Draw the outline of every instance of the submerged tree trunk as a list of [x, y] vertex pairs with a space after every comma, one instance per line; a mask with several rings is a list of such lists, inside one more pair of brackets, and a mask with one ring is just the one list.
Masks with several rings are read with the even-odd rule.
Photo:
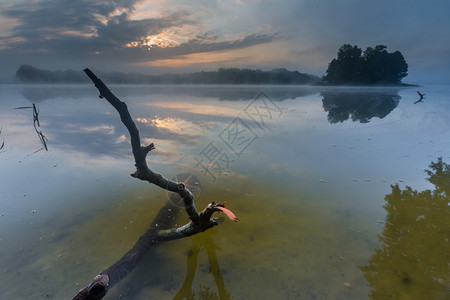
[[123, 257], [98, 275], [75, 295], [72, 300], [91, 300], [102, 299], [110, 288], [133, 270], [148, 251], [160, 242], [186, 237], [206, 230], [218, 224], [216, 219], [211, 217], [215, 211], [223, 211], [232, 221], [238, 221], [235, 215], [225, 208], [223, 204], [212, 202], [199, 214], [195, 206], [193, 194], [186, 187], [186, 183], [172, 181], [153, 171], [148, 166], [146, 160], [147, 154], [156, 147], [152, 143], [146, 146], [141, 146], [139, 132], [129, 112], [126, 104], [118, 99], [98, 77], [88, 69], [84, 69], [86, 73], [95, 85], [100, 93], [99, 97], [107, 100], [118, 112], [122, 122], [129, 131], [136, 170], [131, 176], [149, 182], [174, 193], [171, 197], [180, 197], [183, 201], [185, 210], [191, 222], [180, 227], [174, 228], [169, 227], [176, 211], [172, 206], [170, 199], [159, 212], [146, 232], [138, 240], [132, 249], [126, 253]]

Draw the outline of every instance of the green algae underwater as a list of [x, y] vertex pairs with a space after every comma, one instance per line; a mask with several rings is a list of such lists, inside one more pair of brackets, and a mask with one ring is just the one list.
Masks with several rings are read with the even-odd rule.
[[[448, 196], [440, 196], [437, 202], [430, 192], [422, 192], [413, 203], [410, 198], [417, 194], [407, 189], [402, 193], [397, 185], [385, 199], [402, 203], [401, 212], [407, 218], [403, 220], [386, 219], [381, 246], [374, 238], [378, 226], [374, 228], [352, 227], [358, 224], [356, 212], [340, 211], [314, 198], [314, 194], [302, 193], [294, 188], [276, 189], [255, 178], [223, 178], [220, 183], [204, 187], [197, 207], [202, 207], [211, 201], [228, 201], [230, 208], [238, 214], [240, 222], [235, 224], [218, 212], [221, 222], [217, 227], [192, 237], [163, 243], [152, 249], [136, 269], [109, 291], [105, 299], [192, 299], [267, 299], [279, 297], [287, 299], [365, 298], [372, 293], [373, 300], [404, 295], [433, 295], [432, 299], [445, 299], [447, 293], [448, 273], [443, 261], [448, 260], [448, 252], [442, 252], [448, 245]], [[10, 264], [3, 265], [2, 282], [7, 285], [18, 279], [27, 282], [27, 289], [9, 291], [8, 298], [13, 299], [19, 294], [30, 298], [42, 298], [44, 290], [48, 299], [68, 298], [68, 291], [75, 291], [99, 272], [117, 260], [132, 247], [141, 234], [147, 229], [152, 219], [168, 199], [167, 192], [146, 185], [137, 191], [130, 191], [111, 202], [108, 209], [95, 213], [83, 220], [61, 220], [39, 226], [41, 239], [16, 250]], [[182, 209], [174, 205], [173, 210], [179, 210], [174, 226], [188, 222]], [[295, 186], [295, 182], [272, 177], [273, 186]], [[432, 215], [427, 215], [424, 208], [417, 204], [419, 200], [430, 208]], [[386, 231], [395, 231], [398, 236], [395, 241]], [[53, 234], [56, 228], [64, 228], [63, 232]], [[18, 260], [21, 273], [16, 273]], [[413, 224], [418, 217], [422, 224]], [[111, 199], [111, 195], [106, 194], [104, 199]], [[441, 202], [442, 209], [434, 206]], [[370, 285], [363, 279], [365, 275]], [[408, 241], [400, 241], [402, 237]]]
[[[385, 220], [386, 231], [399, 231], [400, 224], [409, 231], [405, 234], [396, 233], [407, 238], [407, 242], [393, 241], [390, 235], [383, 238], [381, 249], [375, 240], [367, 239], [367, 233], [374, 228], [352, 228], [356, 221], [350, 212], [337, 212], [324, 204], [318, 205], [314, 195], [302, 194], [296, 189], [273, 189], [255, 178], [227, 178], [204, 189], [198, 205], [202, 207], [211, 201], [228, 201], [231, 209], [239, 214], [240, 223], [233, 223], [219, 213], [220, 225], [204, 233], [188, 238], [163, 243], [150, 251], [133, 272], [109, 291], [105, 299], [192, 299], [268, 299], [278, 297], [287, 299], [364, 298], [373, 290], [373, 299], [399, 296], [402, 291], [407, 295], [423, 295], [432, 293], [434, 299], [445, 299], [447, 293], [448, 273], [442, 261], [448, 260], [448, 254], [440, 250], [448, 246], [448, 205], [441, 210], [433, 207], [431, 216], [425, 215], [424, 208], [413, 206], [403, 211], [411, 219], [421, 216], [422, 224], [416, 225], [409, 220]], [[96, 213], [82, 221], [65, 220], [40, 225], [40, 235], [45, 238], [16, 250], [10, 265], [3, 265], [2, 283], [7, 285], [19, 278], [28, 284], [26, 289], [10, 291], [7, 297], [13, 300], [18, 294], [31, 298], [42, 298], [44, 290], [48, 299], [68, 298], [68, 291], [75, 291], [96, 274], [118, 259], [132, 247], [139, 236], [144, 233], [152, 219], [168, 198], [167, 193], [154, 187], [145, 186], [138, 191], [130, 191], [120, 199], [113, 201], [108, 209]], [[389, 201], [404, 202], [403, 209], [411, 200], [400, 194], [396, 185], [392, 193], [386, 196]], [[179, 210], [175, 224], [184, 224], [188, 219], [179, 207], [174, 205], [173, 210]], [[419, 198], [432, 206], [435, 201], [424, 192]], [[16, 273], [17, 261], [22, 262], [20, 273]], [[64, 228], [63, 232], [52, 235], [55, 228]], [[439, 199], [440, 203], [449, 201], [448, 197]], [[370, 284], [365, 283], [364, 272]], [[388, 224], [397, 228], [389, 230]], [[372, 258], [367, 265], [367, 256]], [[410, 226], [421, 226], [419, 230]], [[412, 194], [407, 189], [403, 193]]]
[[[209, 294], [205, 299], [219, 299], [218, 283], [213, 279], [219, 275], [223, 277], [222, 292], [230, 298], [298, 297], [302, 295], [344, 295], [350, 292], [343, 282], [351, 282], [355, 287], [352, 292], [360, 290], [364, 295], [368, 288], [355, 265], [364, 261], [364, 255], [370, 252], [361, 235], [342, 223], [345, 216], [337, 217], [333, 212], [313, 204], [303, 195], [298, 199], [300, 206], [292, 204], [291, 198], [300, 196], [294, 191], [272, 191], [269, 187], [251, 179], [229, 179], [223, 180], [222, 188], [218, 184], [206, 189], [197, 206], [201, 207], [212, 201], [229, 201], [228, 207], [238, 214], [240, 222], [234, 223], [218, 214], [222, 221], [220, 225], [206, 232], [190, 238], [163, 243], [151, 251], [132, 273], [108, 292], [106, 299], [114, 299], [120, 296], [125, 299], [172, 298], [178, 293], [184, 280], [192, 280], [192, 295]], [[17, 261], [22, 261], [20, 279], [28, 283], [27, 297], [42, 298], [42, 287], [47, 286], [49, 298], [59, 299], [67, 297], [69, 290], [75, 291], [101, 271], [117, 260], [131, 248], [140, 235], [144, 233], [152, 219], [167, 199], [166, 193], [147, 186], [138, 193], [132, 192], [122, 200], [117, 200], [109, 208], [81, 221], [71, 222], [64, 220], [40, 225], [40, 235], [45, 237], [14, 252], [14, 260], [2, 266], [6, 271], [1, 275], [3, 284], [16, 281]], [[194, 247], [198, 248], [196, 272], [186, 272]], [[187, 222], [187, 217], [180, 210], [176, 223], [183, 224]], [[213, 253], [218, 267], [212, 272], [209, 252]], [[13, 298], [25, 291], [11, 290], [7, 296]], [[51, 235], [55, 228], [64, 228], [64, 232]], [[362, 289], [357, 287], [358, 281]]]

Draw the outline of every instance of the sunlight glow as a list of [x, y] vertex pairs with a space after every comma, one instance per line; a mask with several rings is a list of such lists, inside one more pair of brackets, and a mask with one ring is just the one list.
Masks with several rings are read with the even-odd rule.
[[153, 118], [136, 118], [136, 121], [161, 129], [165, 129], [171, 132], [179, 134], [190, 133], [195, 132], [199, 130], [198, 126], [190, 122], [183, 119], [177, 118], [160, 118], [156, 116]]
[[148, 36], [146, 41], [146, 45], [147, 45], [150, 47], [157, 47], [164, 48], [171, 47], [175, 46], [179, 44], [178, 42], [166, 36], [162, 35], [157, 35], [153, 36]]
[[131, 48], [141, 47], [142, 48], [148, 48], [146, 49], [150, 50], [153, 48], [165, 48], [178, 46], [180, 43], [169, 35], [164, 33], [160, 33], [162, 34], [154, 35], [150, 35], [137, 41], [133, 41], [125, 45], [126, 47]]
[[130, 9], [129, 8], [121, 7], [122, 8], [117, 8], [113, 11], [110, 13], [109, 13], [108, 17], [112, 17], [119, 16], [123, 14], [126, 14], [130, 12]]
[[[262, 45], [256, 45], [242, 49], [234, 49], [223, 51], [214, 51], [181, 55], [168, 59], [160, 59], [134, 64], [140, 67], [154, 67], [177, 68], [183, 68], [187, 67], [202, 68], [235, 67], [238, 65], [255, 65], [259, 68], [266, 66], [274, 66], [274, 58], [270, 50], [272, 48]], [[291, 61], [290, 54], [285, 51], [279, 50], [276, 58], [286, 62], [280, 66], [292, 66], [295, 62]]]
[[193, 113], [198, 114], [202, 114], [218, 116], [225, 116], [232, 117], [236, 116], [240, 114], [242, 110], [239, 108], [231, 107], [231, 103], [229, 108], [225, 106], [209, 105], [203, 104], [189, 103], [189, 105], [186, 105], [186, 102], [177, 102], [171, 101], [173, 102], [154, 102], [150, 105], [163, 108], [168, 108], [185, 112]]
[[104, 25], [107, 25], [108, 21], [108, 18], [103, 15], [96, 13], [94, 13], [95, 18], [99, 21]]
[[246, 59], [250, 59], [250, 57], [243, 55], [234, 55], [233, 50], [227, 52], [219, 51], [203, 53], [197, 53], [185, 55], [181, 55], [174, 58], [168, 59], [160, 59], [138, 64], [142, 66], [173, 67], [193, 67], [201, 65], [206, 67], [209, 65], [214, 66], [219, 63], [222, 66], [234, 66], [236, 63], [236, 61], [245, 61]]

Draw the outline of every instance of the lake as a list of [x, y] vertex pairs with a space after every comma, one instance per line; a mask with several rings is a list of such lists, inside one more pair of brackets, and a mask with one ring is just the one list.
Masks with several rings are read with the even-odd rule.
[[[196, 177], [196, 206], [201, 211], [209, 202], [228, 202], [227, 206], [241, 221], [235, 223], [218, 214], [222, 224], [196, 236], [163, 243], [152, 249], [133, 271], [110, 290], [105, 299], [265, 299], [447, 299], [450, 286], [449, 263], [450, 205], [448, 181], [427, 180], [431, 162], [450, 163], [450, 86], [427, 86], [418, 88], [275, 86], [232, 86], [110, 85], [111, 90], [127, 104], [145, 143], [153, 142], [157, 148], [148, 155], [149, 167], [169, 178]], [[131, 177], [134, 167], [128, 135], [116, 112], [98, 93], [94, 85], [0, 85], [0, 223], [0, 299], [69, 299], [96, 275], [115, 262], [131, 248], [170, 197], [166, 191]], [[189, 222], [178, 203], [172, 202], [174, 210], [178, 211], [175, 227]], [[38, 112], [39, 127], [33, 127], [33, 102]], [[418, 104], [417, 88], [426, 96]]]

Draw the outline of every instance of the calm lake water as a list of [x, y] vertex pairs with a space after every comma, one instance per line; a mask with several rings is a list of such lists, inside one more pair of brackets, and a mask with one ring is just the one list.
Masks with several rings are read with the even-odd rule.
[[[348, 88], [280, 86], [111, 86], [112, 91], [127, 104], [145, 142], [154, 142], [157, 148], [147, 157], [150, 167], [168, 177], [188, 173], [197, 176], [197, 208], [202, 209], [210, 202], [228, 201], [228, 206], [241, 220], [236, 224], [225, 218], [220, 225], [194, 237], [163, 243], [149, 253], [133, 272], [109, 291], [106, 299], [214, 299], [448, 299], [450, 284], [449, 266], [450, 200], [445, 192], [437, 195], [436, 190], [449, 190], [450, 182], [431, 184], [424, 170], [441, 157], [445, 163], [450, 163], [450, 86], [419, 87], [426, 99], [418, 103], [417, 88]], [[0, 152], [0, 299], [69, 299], [97, 274], [112, 264], [131, 248], [169, 198], [167, 192], [131, 177], [134, 167], [127, 133], [113, 108], [101, 98], [93, 85], [0, 85], [0, 145], [4, 144]], [[33, 127], [33, 110], [28, 108], [33, 102], [39, 111], [40, 130], [47, 139], [47, 152]], [[187, 223], [186, 215], [180, 210], [176, 225]]]

